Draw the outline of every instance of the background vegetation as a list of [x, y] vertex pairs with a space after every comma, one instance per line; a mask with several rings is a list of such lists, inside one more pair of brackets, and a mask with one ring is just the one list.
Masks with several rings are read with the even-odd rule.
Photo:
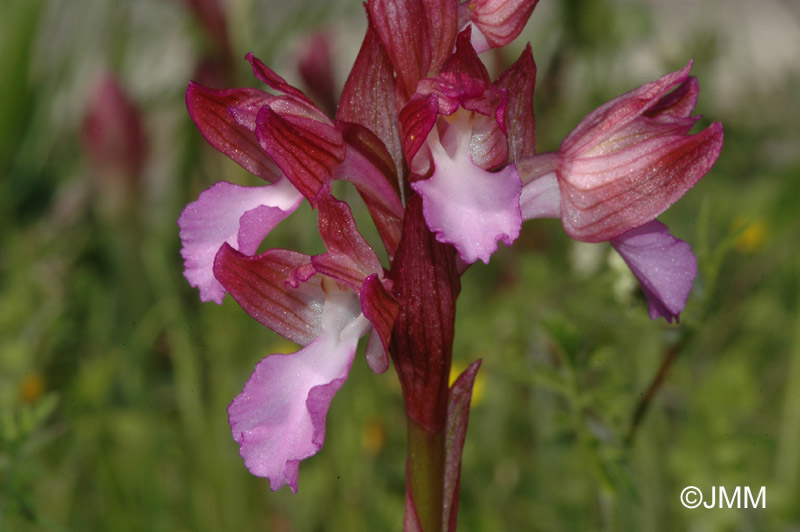
[[[0, 5], [0, 531], [228, 531], [401, 530], [404, 486], [404, 415], [394, 372], [375, 377], [358, 357], [348, 382], [333, 401], [324, 451], [301, 465], [299, 494], [269, 492], [267, 481], [249, 476], [231, 439], [224, 410], [262, 355], [294, 348], [250, 319], [230, 299], [221, 306], [201, 303], [182, 277], [176, 219], [182, 207], [218, 178], [253, 184], [253, 178], [206, 145], [184, 111], [183, 94], [189, 78], [221, 86], [256, 85], [241, 57], [250, 50], [297, 84], [298, 50], [313, 31], [326, 31], [334, 48], [337, 82], [341, 85], [363, 35], [362, 5], [354, 0], [318, 1], [228, 0], [220, 16], [201, 15], [194, 1], [4, 0]], [[792, 0], [724, 1], [542, 0], [517, 46], [491, 58], [500, 69], [530, 40], [538, 66], [536, 102], [538, 149], [552, 150], [585, 113], [612, 97], [694, 59], [702, 90], [697, 112], [725, 124], [725, 146], [715, 169], [662, 219], [699, 254], [701, 273], [679, 326], [650, 321], [636, 283], [605, 246], [572, 244], [555, 221], [527, 223], [518, 242], [465, 274], [457, 325], [456, 362], [462, 365], [484, 358], [465, 449], [460, 518], [461, 530], [800, 531], [800, 216], [800, 62], [800, 11]], [[86, 119], [92, 108], [109, 109], [95, 90], [103, 76], [113, 76], [133, 103], [142, 123], [141, 166], [124, 162], [86, 137]], [[712, 486], [766, 488], [767, 509], [686, 510], [679, 504], [680, 491], [690, 484], [709, 494]], [[308, 251], [319, 250], [313, 213], [305, 208], [279, 227], [269, 244]], [[659, 373], [664, 377], [652, 394], [647, 391]]]

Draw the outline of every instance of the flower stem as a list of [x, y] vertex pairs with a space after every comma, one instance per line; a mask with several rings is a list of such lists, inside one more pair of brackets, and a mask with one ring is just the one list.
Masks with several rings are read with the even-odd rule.
[[[416, 513], [416, 521], [419, 526], [419, 530], [426, 532], [438, 532], [442, 530], [443, 521], [445, 454], [445, 444], [444, 431], [439, 431], [433, 434], [429, 433], [409, 418], [407, 421], [408, 439], [407, 474], [407, 495], [410, 499], [407, 503], [407, 511], [410, 509]], [[406, 522], [413, 521], [413, 516], [406, 516]]]

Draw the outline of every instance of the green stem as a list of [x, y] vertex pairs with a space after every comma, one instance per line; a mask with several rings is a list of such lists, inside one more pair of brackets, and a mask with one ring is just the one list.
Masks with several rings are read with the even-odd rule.
[[407, 423], [408, 439], [407, 474], [408, 494], [413, 504], [422, 532], [442, 532], [443, 520], [445, 456], [445, 445], [444, 430], [431, 434], [424, 430], [408, 417]]

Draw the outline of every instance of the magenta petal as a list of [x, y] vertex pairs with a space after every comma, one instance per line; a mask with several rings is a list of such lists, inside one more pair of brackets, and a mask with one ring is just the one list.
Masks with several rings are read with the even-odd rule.
[[649, 304], [649, 313], [651, 320], [662, 316], [670, 323], [678, 318], [686, 303], [693, 281], [697, 274], [697, 260], [691, 251], [689, 244], [672, 236], [663, 223], [653, 220], [610, 241], [612, 245], [621, 255], [641, 284]]
[[[509, 245], [518, 237], [522, 219], [519, 205], [521, 190], [520, 179], [514, 164], [494, 173], [486, 171], [473, 163], [469, 153], [468, 128], [462, 128], [460, 124], [451, 124], [442, 142], [456, 150], [452, 155], [434, 138], [429, 142], [435, 163], [434, 172], [429, 179], [418, 181], [410, 186], [423, 197], [424, 216], [427, 226], [435, 234], [438, 241], [453, 244], [464, 261], [469, 264], [479, 259], [486, 263], [497, 248], [497, 240]], [[459, 138], [447, 138], [452, 135]]]
[[354, 357], [359, 337], [365, 332], [368, 325], [365, 319], [358, 314], [358, 301], [354, 294], [333, 288], [327, 294], [323, 316], [322, 333], [310, 344], [296, 353], [288, 355], [277, 354], [266, 357], [258, 364], [243, 390], [227, 408], [233, 437], [240, 446], [240, 454], [251, 474], [269, 478], [272, 491], [288, 484], [295, 493], [297, 489], [299, 462], [321, 450], [325, 435], [325, 421], [332, 398], [346, 379]]
[[185, 268], [184, 274], [191, 286], [199, 288], [201, 301], [213, 301], [221, 305], [226, 291], [213, 275], [214, 258], [224, 242], [248, 254], [254, 253], [261, 241], [271, 229], [295, 210], [303, 198], [285, 178], [273, 185], [261, 187], [244, 187], [220, 181], [199, 195], [197, 200], [189, 204], [183, 211], [178, 221], [183, 245], [181, 251]]

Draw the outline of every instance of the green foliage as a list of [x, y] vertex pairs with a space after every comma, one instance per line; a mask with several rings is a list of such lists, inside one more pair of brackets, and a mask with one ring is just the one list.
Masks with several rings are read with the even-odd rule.
[[[246, 473], [230, 435], [225, 409], [262, 356], [295, 348], [250, 319], [230, 299], [221, 306], [201, 303], [182, 278], [176, 220], [182, 206], [217, 178], [248, 183], [243, 171], [206, 146], [189, 121], [182, 102], [184, 87], [211, 44], [182, 3], [151, 0], [102, 7], [91, 1], [10, 1], [0, 3], [0, 277], [0, 532], [50, 531], [401, 530], [404, 495], [405, 424], [399, 387], [393, 370], [376, 377], [359, 356], [347, 383], [333, 401], [324, 451], [300, 466], [299, 494], [269, 492], [268, 483]], [[797, 72], [782, 77], [769, 95], [754, 92], [726, 107], [704, 91], [699, 111], [726, 124], [726, 143], [717, 167], [663, 218], [678, 237], [691, 242], [700, 259], [700, 276], [679, 326], [648, 320], [645, 301], [627, 271], [610, 258], [608, 246], [572, 244], [553, 220], [526, 224], [518, 242], [465, 273], [457, 317], [456, 364], [483, 358], [464, 452], [459, 523], [464, 531], [531, 530], [789, 530], [800, 521], [800, 260], [798, 116]], [[628, 71], [628, 50], [644, 45], [657, 24], [645, 4], [569, 1], [550, 11], [544, 1], [534, 14], [533, 50], [539, 67], [536, 101], [538, 146], [549, 150], [593, 106], [653, 77]], [[116, 72], [142, 112], [149, 140], [148, 161], [124, 204], [109, 209], [107, 183], [82, 153], [78, 135], [91, 79], [101, 66]], [[251, 49], [280, 61], [291, 79], [293, 36], [336, 15], [330, 2], [288, 3], [265, 15], [274, 3], [233, 1], [228, 4], [236, 57]], [[680, 505], [679, 492], [687, 486], [767, 486], [767, 509], [687, 510]], [[314, 213], [302, 208], [272, 235], [270, 245], [318, 251]], [[703, 40], [696, 72], [706, 92], [720, 45], [712, 35]], [[693, 52], [671, 49], [656, 53], [670, 69]], [[252, 85], [243, 61], [231, 75]], [[650, 397], [647, 390], [662, 367], [665, 377]], [[358, 3], [339, 3], [360, 17]]]

